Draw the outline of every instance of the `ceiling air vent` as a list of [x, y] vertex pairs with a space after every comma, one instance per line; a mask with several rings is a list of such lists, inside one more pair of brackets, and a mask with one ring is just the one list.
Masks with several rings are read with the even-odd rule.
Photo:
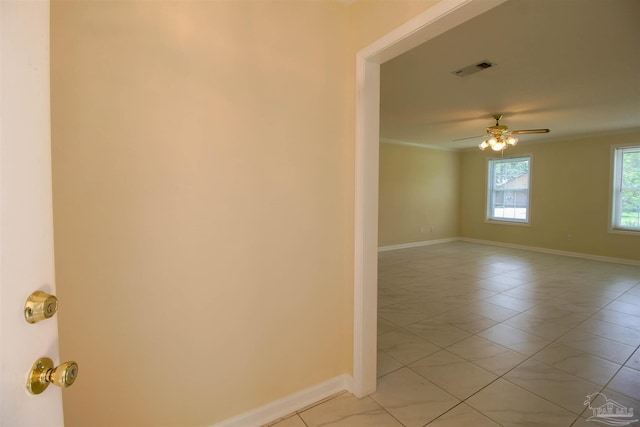
[[484, 60], [480, 62], [454, 71], [452, 73], [460, 77], [464, 77], [469, 75], [492, 67], [497, 65], [488, 60]]

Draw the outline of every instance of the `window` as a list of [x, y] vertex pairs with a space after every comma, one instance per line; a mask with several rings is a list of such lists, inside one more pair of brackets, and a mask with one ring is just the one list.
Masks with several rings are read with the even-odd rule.
[[529, 223], [529, 200], [530, 170], [531, 156], [524, 157], [495, 159], [490, 159], [488, 166], [487, 219], [490, 220]]
[[613, 229], [633, 231], [640, 231], [640, 146], [632, 147], [619, 147], [615, 149], [614, 158], [612, 225]]

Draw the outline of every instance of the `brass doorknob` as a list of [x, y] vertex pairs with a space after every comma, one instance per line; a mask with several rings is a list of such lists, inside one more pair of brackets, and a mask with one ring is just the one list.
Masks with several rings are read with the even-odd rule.
[[51, 317], [56, 313], [58, 305], [57, 298], [54, 296], [41, 291], [34, 291], [28, 298], [25, 304], [24, 314], [25, 320], [29, 323], [34, 323]]
[[55, 368], [53, 362], [50, 358], [41, 358], [35, 362], [29, 374], [27, 385], [28, 391], [32, 394], [40, 394], [52, 383], [57, 386], [64, 388], [68, 387], [73, 384], [78, 374], [78, 366], [76, 362], [70, 361], [63, 363]]

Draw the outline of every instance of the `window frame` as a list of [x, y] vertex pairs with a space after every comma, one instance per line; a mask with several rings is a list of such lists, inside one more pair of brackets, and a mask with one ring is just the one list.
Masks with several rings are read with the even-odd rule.
[[[487, 159], [485, 189], [486, 193], [485, 202], [485, 222], [489, 223], [510, 225], [531, 226], [531, 192], [533, 155], [529, 154], [518, 154], [520, 155], [509, 157], [496, 157]], [[495, 164], [499, 162], [508, 161], [516, 161], [520, 160], [528, 160], [527, 202], [526, 209], [526, 219], [510, 218], [494, 217], [493, 212], [495, 212], [494, 203], [494, 190], [493, 186], [494, 178]]]
[[610, 191], [609, 220], [608, 228], [610, 233], [633, 235], [640, 236], [640, 227], [637, 228], [633, 227], [629, 228], [618, 224], [621, 216], [621, 200], [619, 196], [622, 177], [622, 158], [625, 151], [629, 150], [640, 151], [640, 144], [635, 143], [633, 144], [620, 144], [611, 146]]

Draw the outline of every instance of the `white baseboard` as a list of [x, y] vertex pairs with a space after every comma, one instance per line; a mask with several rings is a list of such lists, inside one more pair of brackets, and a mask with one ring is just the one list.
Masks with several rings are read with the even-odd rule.
[[615, 263], [636, 266], [640, 266], [640, 261], [636, 260], [619, 258], [602, 256], [589, 254], [578, 252], [574, 252], [538, 247], [513, 244], [484, 240], [461, 237], [456, 240], [474, 243], [485, 244], [489, 245], [519, 249], [535, 252], [551, 254], [598, 261]]
[[384, 246], [378, 248], [378, 252], [381, 252], [394, 250], [411, 248], [430, 245], [450, 242], [459, 240], [459, 238], [446, 238], [444, 239], [438, 239], [434, 240], [422, 241], [396, 245]]
[[578, 252], [574, 252], [538, 247], [505, 243], [501, 242], [461, 237], [450, 238], [417, 242], [387, 246], [378, 247], [378, 252], [390, 251], [394, 250], [411, 248], [442, 243], [457, 241], [461, 241], [518, 249], [551, 254], [598, 261], [615, 263], [636, 266], [640, 266], [640, 260], [629, 259], [601, 256]]
[[213, 425], [210, 427], [257, 427], [294, 413], [298, 410], [320, 401], [338, 392], [351, 390], [352, 379], [349, 375], [343, 374], [311, 387], [300, 391], [288, 396], [234, 417], [224, 420]]

